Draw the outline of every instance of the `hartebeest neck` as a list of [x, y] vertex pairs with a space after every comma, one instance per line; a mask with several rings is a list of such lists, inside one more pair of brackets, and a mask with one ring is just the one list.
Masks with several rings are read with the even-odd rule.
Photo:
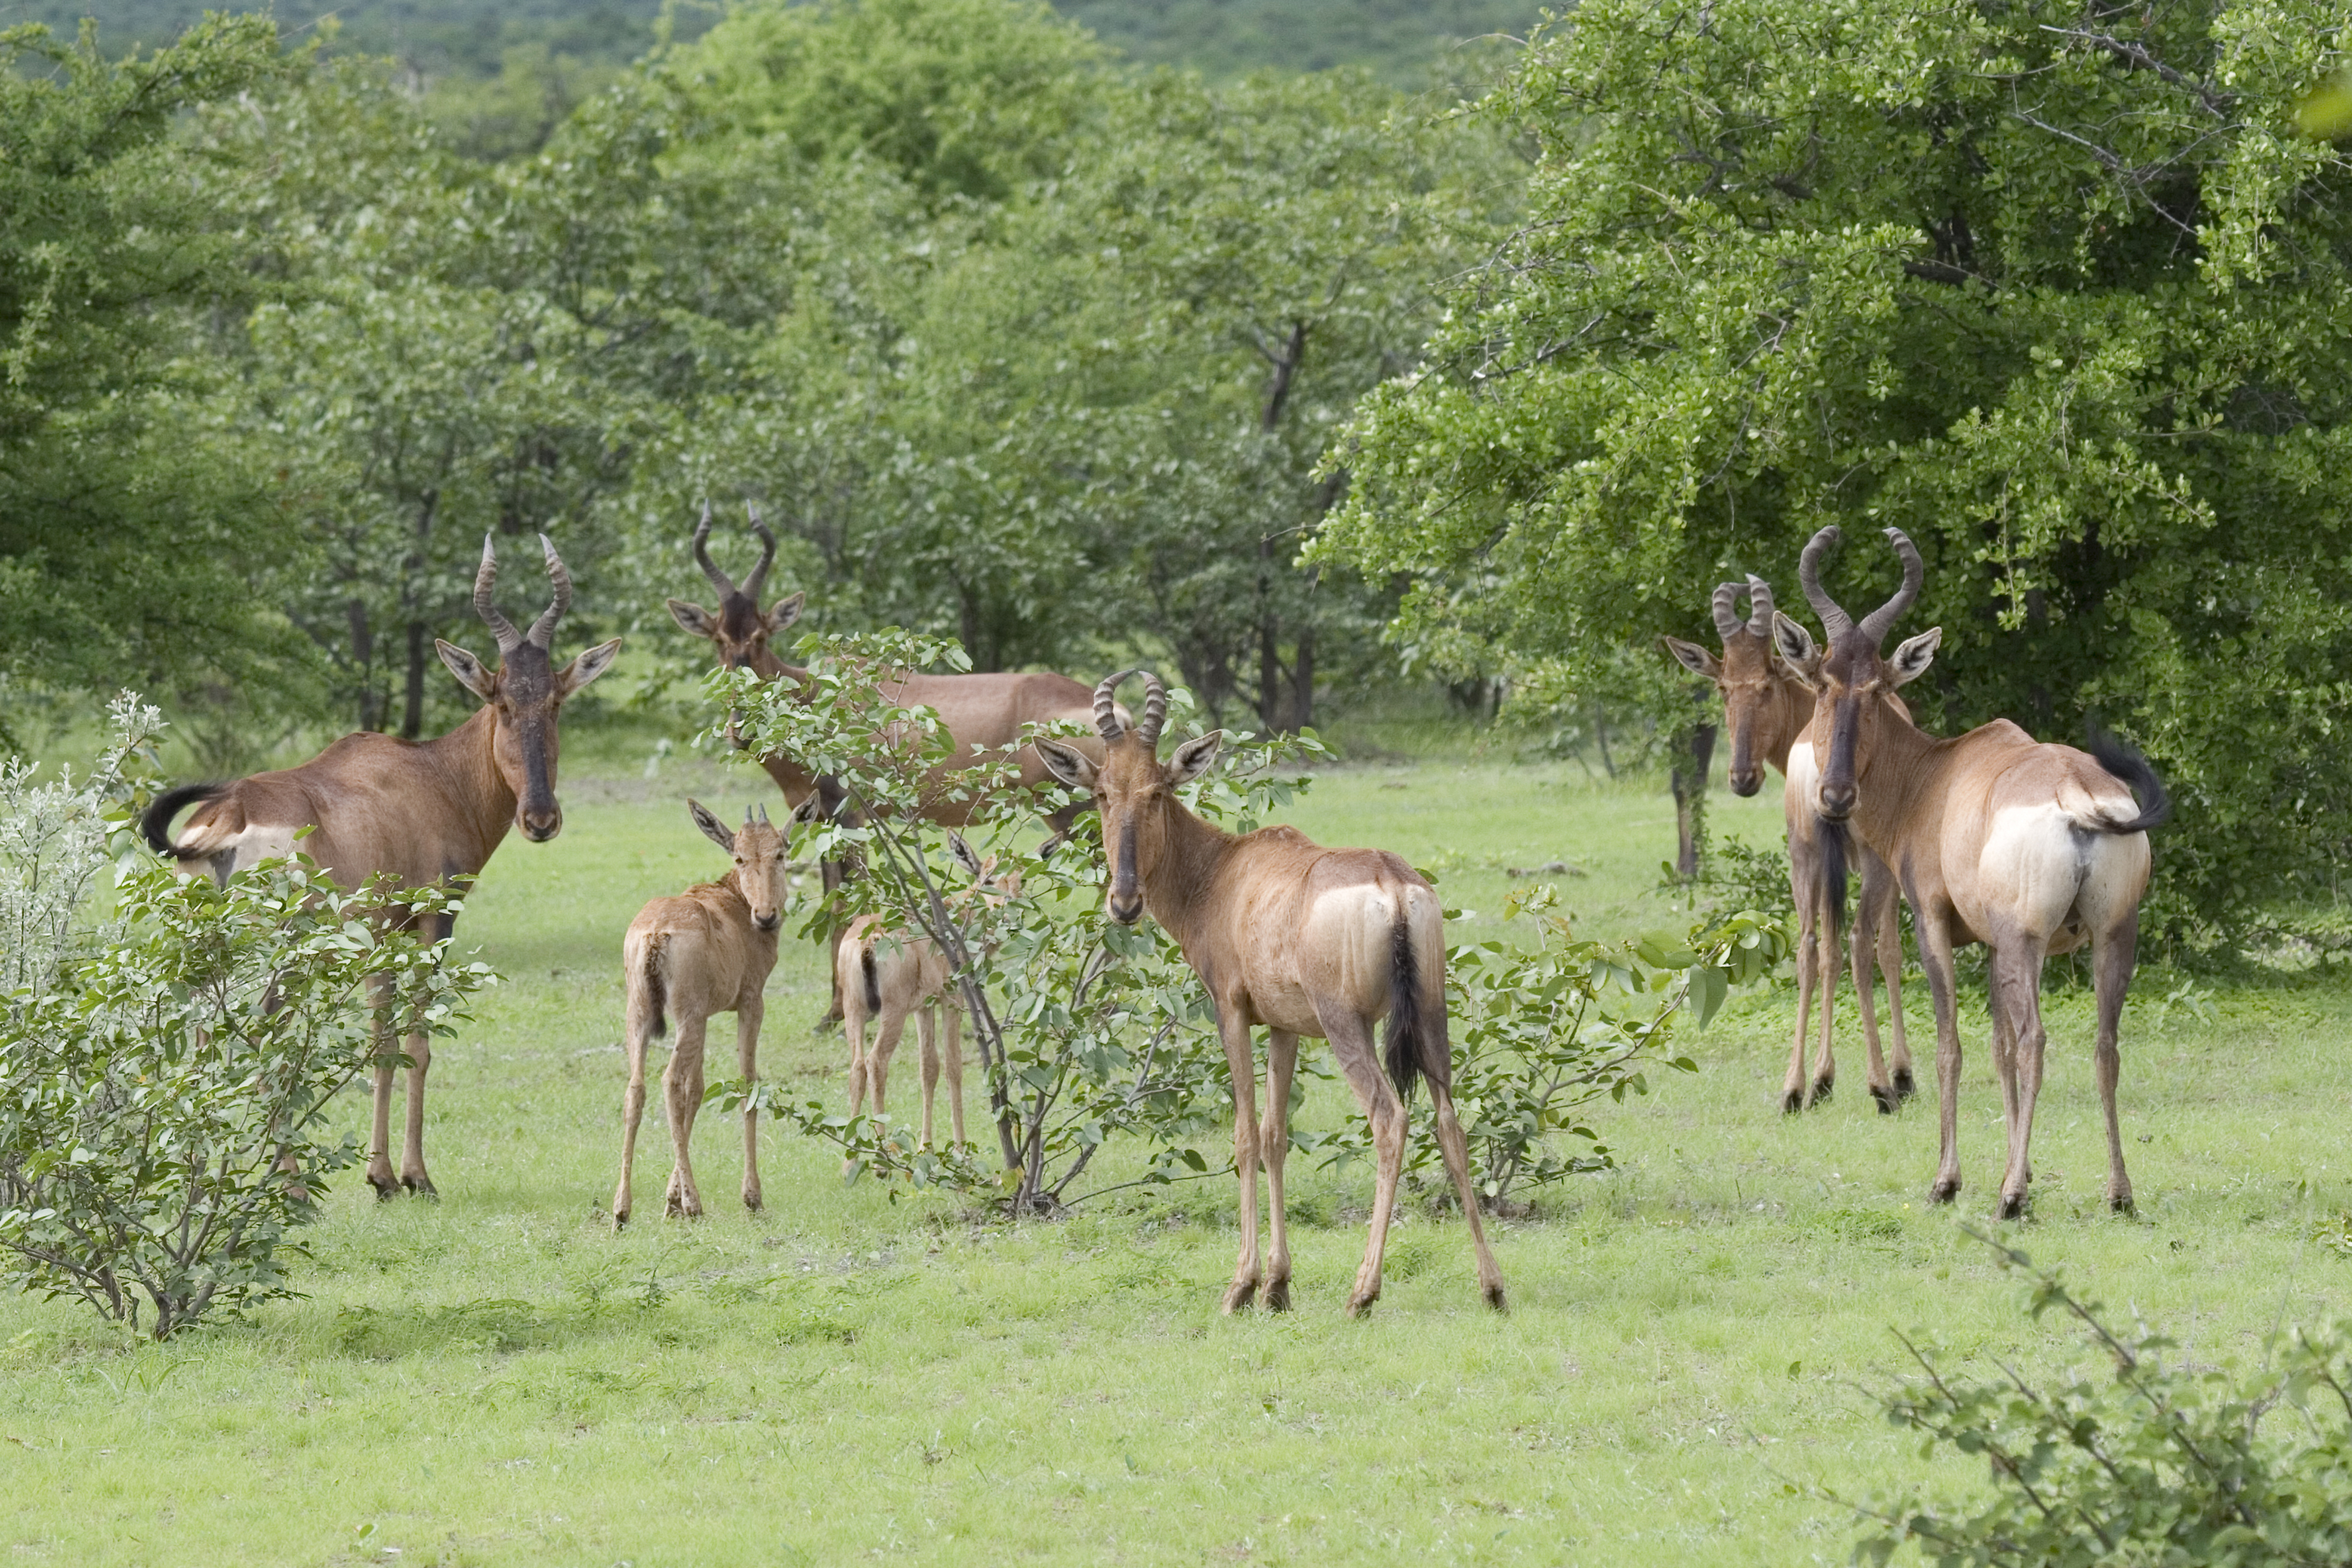
[[518, 800], [497, 763], [494, 748], [498, 726], [497, 711], [486, 704], [453, 731], [423, 745], [446, 784], [456, 818], [444, 826], [453, 841], [446, 868], [452, 873], [478, 874], [487, 863], [514, 822]]
[[[1854, 758], [1856, 796], [1851, 823], [1862, 840], [1888, 860], [1899, 859], [1906, 835], [1916, 830], [1933, 831], [1939, 824], [1920, 805], [1937, 784], [1941, 758], [1953, 743], [1922, 732], [1893, 700], [1880, 700], [1861, 715]], [[1814, 740], [1817, 760], [1827, 768], [1830, 740], [1826, 728], [1819, 726]]]
[[1811, 721], [1815, 699], [1811, 690], [1798, 680], [1777, 674], [1771, 681], [1769, 696], [1759, 715], [1756, 737], [1758, 751], [1762, 762], [1785, 777], [1790, 748], [1804, 735]]
[[[1156, 807], [1162, 813], [1160, 853], [1150, 870], [1139, 874], [1146, 910], [1176, 941], [1190, 959], [1195, 953], [1206, 926], [1214, 915], [1208, 894], [1220, 866], [1240, 839], [1197, 816], [1171, 795]], [[1117, 846], [1105, 846], [1108, 854], [1117, 855]]]

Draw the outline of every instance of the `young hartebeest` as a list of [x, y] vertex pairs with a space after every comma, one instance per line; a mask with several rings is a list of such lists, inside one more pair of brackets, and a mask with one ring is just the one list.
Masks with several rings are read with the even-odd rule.
[[[947, 958], [926, 934], [898, 931], [881, 915], [865, 915], [849, 923], [836, 954], [837, 985], [845, 1000], [844, 1026], [850, 1048], [850, 1111], [857, 1115], [870, 1089], [877, 1116], [884, 1113], [888, 1069], [910, 1012], [916, 1016], [919, 1044], [922, 1098], [920, 1144], [928, 1148], [933, 1138], [935, 1093], [943, 1065], [938, 1033], [940, 1009], [944, 1009], [944, 1067], [949, 1084], [953, 1142], [966, 1141], [961, 1037], [962, 1002], [945, 994], [953, 977]], [[983, 861], [959, 835], [950, 834], [953, 853], [973, 878], [971, 888], [946, 900], [948, 910], [999, 902], [1018, 894], [1022, 877], [1017, 866], [999, 872], [993, 856]], [[869, 1053], [865, 1035], [869, 1019], [877, 1023], [876, 1041]]]
[[[1715, 682], [1722, 699], [1731, 743], [1728, 782], [1735, 795], [1750, 797], [1760, 789], [1765, 763], [1785, 775], [1784, 813], [1792, 897], [1800, 924], [1797, 956], [1799, 1009], [1781, 1104], [1790, 1113], [1830, 1099], [1836, 1078], [1832, 1039], [1837, 984], [1836, 932], [1843, 911], [1828, 909], [1817, 819], [1810, 803], [1815, 758], [1806, 735], [1815, 702], [1809, 671], [1791, 670], [1773, 647], [1774, 604], [1769, 585], [1752, 574], [1746, 579], [1751, 616], [1742, 624], [1736, 613], [1740, 584], [1722, 584], [1716, 588], [1711, 610], [1725, 649], [1720, 661], [1699, 646], [1669, 637], [1662, 639], [1670, 654], [1689, 669]], [[1895, 878], [1879, 857], [1857, 846], [1863, 871], [1858, 918], [1852, 931], [1851, 962], [1867, 1051], [1870, 1092], [1881, 1113], [1892, 1114], [1916, 1089], [1901, 998], [1902, 948]], [[1883, 1053], [1869, 974], [1872, 951], [1886, 985], [1894, 1039], [1892, 1076]], [[1805, 1052], [1815, 984], [1821, 988], [1822, 1017], [1816, 1070], [1807, 1091]], [[1891, 693], [1885, 699], [1908, 719], [1908, 710]]]
[[[616, 1228], [631, 1218], [634, 1150], [646, 1098], [645, 1067], [649, 1040], [664, 1034], [671, 1016], [678, 1027], [662, 1081], [675, 1162], [665, 1198], [669, 1217], [699, 1217], [705, 1211], [689, 1163], [690, 1139], [706, 1086], [703, 1068], [708, 1019], [731, 1010], [737, 1016], [739, 1066], [745, 1084], [756, 1083], [758, 1037], [763, 1016], [763, 988], [776, 961], [781, 909], [789, 887], [787, 837], [761, 807], [732, 833], [702, 805], [688, 799], [689, 815], [703, 834], [730, 852], [734, 865], [723, 879], [647, 902], [625, 935], [625, 1039], [628, 1058], [621, 1170], [611, 1210]], [[757, 1166], [757, 1107], [746, 1104], [742, 1120], [744, 1165], [741, 1195], [747, 1210], [761, 1208], [761, 1193]]]
[[[551, 662], [551, 635], [572, 599], [572, 583], [553, 544], [541, 535], [552, 601], [525, 635], [494, 606], [496, 559], [487, 535], [473, 598], [478, 614], [495, 637], [502, 666], [493, 672], [464, 648], [436, 639], [442, 661], [484, 707], [436, 741], [416, 742], [369, 731], [346, 735], [307, 763], [228, 782], [178, 786], [161, 795], [142, 819], [142, 833], [152, 848], [190, 868], [201, 861], [219, 881], [260, 859], [302, 850], [346, 889], [387, 872], [407, 888], [465, 883], [479, 873], [512, 825], [532, 842], [548, 842], [562, 830], [562, 811], [555, 794], [559, 713], [563, 701], [609, 668], [622, 646], [617, 637], [583, 652], [559, 671]], [[388, 1156], [389, 1112], [394, 1059], [380, 1039], [374, 1053], [373, 1121], [367, 1178], [382, 1198], [402, 1190], [435, 1194], [421, 1152], [425, 1091], [431, 1054], [427, 1037], [411, 1036], [403, 1046], [409, 1063], [404, 1155], [396, 1179]], [[202, 803], [174, 841], [168, 831], [174, 814], [191, 803]], [[453, 916], [433, 917], [436, 939], [448, 936]]]
[[[1885, 531], [1904, 564], [1903, 584], [1888, 602], [1856, 624], [1821, 587], [1820, 561], [1840, 536], [1834, 525], [1818, 532], [1802, 552], [1800, 579], [1825, 629], [1811, 737], [1821, 764], [1813, 798], [1826, 826], [1844, 827], [1899, 871], [1937, 1012], [1942, 1156], [1929, 1197], [1946, 1203], [1959, 1190], [1956, 1106], [1961, 1064], [1952, 957], [1955, 945], [1981, 941], [1988, 948], [1995, 1069], [2002, 1086], [2008, 1149], [2000, 1212], [2007, 1219], [2023, 1212], [2031, 1177], [2030, 1142], [2045, 1050], [2038, 990], [2045, 956], [2092, 943], [2096, 1009], [2095, 1067], [2111, 1162], [2106, 1200], [2119, 1213], [2133, 1207], [2117, 1122], [2118, 1026], [2135, 962], [2138, 911], [2152, 864], [2146, 830], [2166, 820], [2170, 806], [2161, 782], [2142, 757], [2095, 733], [2092, 752], [2041, 742], [2004, 719], [1948, 740], [1931, 739], [1877, 699], [1926, 672], [1941, 637], [1940, 626], [1913, 637], [1883, 658], [1880, 645], [1924, 581], [1920, 552], [1899, 529]], [[1780, 650], [1802, 668], [1814, 652], [1805, 630], [1783, 615], [1775, 619]], [[1840, 879], [1843, 832], [1822, 834], [1830, 879]]]
[[[1223, 737], [1216, 731], [1181, 744], [1164, 765], [1156, 754], [1168, 694], [1149, 672], [1143, 720], [1132, 729], [1120, 723], [1113, 696], [1127, 672], [1106, 679], [1094, 691], [1095, 721], [1106, 745], [1101, 764], [1065, 743], [1039, 742], [1055, 774], [1092, 796], [1108, 863], [1107, 912], [1130, 925], [1147, 910], [1177, 942], [1214, 1005], [1234, 1089], [1235, 1163], [1241, 1188], [1241, 1250], [1223, 1310], [1247, 1308], [1262, 1286], [1270, 1310], [1287, 1310], [1291, 1270], [1283, 1195], [1289, 1094], [1300, 1036], [1327, 1038], [1370, 1125], [1379, 1163], [1368, 1245], [1347, 1310], [1365, 1312], [1381, 1294], [1382, 1254], [1404, 1156], [1408, 1096], [1418, 1076], [1429, 1080], [1440, 1146], [1474, 1243], [1480, 1288], [1489, 1306], [1504, 1307], [1504, 1284], [1483, 1230], [1463, 1131], [1452, 1103], [1441, 900], [1400, 856], [1372, 849], [1328, 849], [1285, 825], [1234, 837], [1194, 816], [1175, 793], [1211, 766]], [[1253, 1026], [1268, 1028], [1267, 1104], [1262, 1126], [1256, 1117]], [[1271, 1258], [1260, 1260], [1256, 1172], [1262, 1161], [1267, 1173], [1272, 1237]], [[1386, 1015], [1385, 1078], [1371, 1027]]]

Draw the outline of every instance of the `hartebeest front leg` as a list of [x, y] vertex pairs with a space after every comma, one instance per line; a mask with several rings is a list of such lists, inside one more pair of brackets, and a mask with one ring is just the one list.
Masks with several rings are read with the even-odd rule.
[[951, 1126], [955, 1143], [961, 1147], [965, 1142], [963, 1064], [960, 1038], [962, 1017], [962, 1005], [951, 995], [942, 1005], [944, 1011], [944, 1070], [950, 1098]]
[[1961, 1184], [1957, 1143], [1957, 1110], [1962, 1058], [1958, 1026], [1952, 948], [1946, 917], [1939, 911], [1920, 910], [1915, 903], [1916, 930], [1923, 969], [1930, 987], [1937, 1029], [1937, 1064], [1940, 1100], [1939, 1121], [1941, 1149], [1938, 1171], [1927, 1195], [1935, 1203], [1949, 1203], [1956, 1197]]
[[1227, 1057], [1234, 1111], [1234, 1161], [1240, 1186], [1240, 1243], [1234, 1276], [1222, 1301], [1222, 1310], [1229, 1314], [1247, 1309], [1253, 1302], [1261, 1277], [1257, 1180], [1258, 1155], [1255, 1058], [1249, 1026], [1238, 1003], [1228, 999], [1218, 1005], [1221, 1039]]
[[[737, 1009], [739, 1065], [740, 1079], [748, 1089], [757, 1086], [758, 1043], [764, 1015], [764, 1001], [761, 993], [755, 991], [740, 1000]], [[756, 1212], [762, 1206], [762, 1191], [758, 1170], [758, 1109], [755, 1101], [748, 1100], [742, 1111], [743, 1166], [741, 1198], [747, 1210]]]
[[919, 1147], [929, 1149], [933, 1143], [934, 1103], [941, 1066], [939, 1049], [937, 1005], [926, 1001], [919, 1009], [916, 1021], [919, 1038], [921, 1105]]
[[389, 989], [381, 980], [371, 980], [371, 989], [375, 997], [371, 1023], [371, 1131], [365, 1177], [381, 1201], [388, 1201], [401, 1191], [389, 1154], [389, 1122], [394, 1074], [398, 1059], [390, 1035]]
[[1291, 1255], [1287, 1245], [1284, 1186], [1284, 1173], [1287, 1149], [1287, 1120], [1290, 1094], [1298, 1049], [1297, 1035], [1269, 1028], [1265, 1107], [1258, 1138], [1259, 1156], [1266, 1171], [1271, 1238], [1264, 1279], [1264, 1302], [1270, 1311], [1290, 1310]]
[[1835, 1005], [1840, 959], [1838, 938], [1843, 910], [1831, 903], [1829, 884], [1823, 878], [1817, 886], [1821, 903], [1815, 931], [1818, 945], [1817, 964], [1821, 993], [1818, 1054], [1813, 1077], [1803, 1104], [1809, 1109], [1827, 1102], [1833, 1094], [1836, 1074], [1833, 1049]]
[[1790, 1062], [1784, 1079], [1781, 1106], [1785, 1114], [1797, 1113], [1803, 1106], [1805, 1055], [1812, 1005], [1822, 965], [1817, 942], [1818, 896], [1813, 889], [1819, 879], [1811, 854], [1792, 840], [1790, 847], [1792, 891], [1800, 924], [1796, 952], [1798, 1007]]
[[663, 1078], [667, 1112], [674, 1146], [674, 1168], [666, 1194], [666, 1215], [669, 1217], [698, 1218], [704, 1210], [690, 1166], [690, 1145], [693, 1127], [704, 1090], [704, 1059], [707, 1017], [677, 1017], [677, 1037]]
[[401, 1185], [413, 1194], [430, 1198], [438, 1194], [425, 1169], [422, 1149], [426, 1079], [432, 1058], [429, 1037], [415, 1034], [405, 1040], [405, 1054], [409, 1058]]
[[1888, 1012], [1893, 1039], [1891, 1086], [1898, 1104], [1916, 1096], [1916, 1081], [1901, 995], [1903, 960], [1899, 904], [1899, 888], [1888, 878], [1875, 924], [1877, 968], [1886, 988]]

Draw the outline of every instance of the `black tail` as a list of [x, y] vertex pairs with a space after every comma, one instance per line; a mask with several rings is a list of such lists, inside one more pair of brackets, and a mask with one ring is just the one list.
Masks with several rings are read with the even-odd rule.
[[1850, 824], [1815, 817], [1822, 864], [1822, 886], [1826, 904], [1830, 937], [1833, 943], [1843, 929], [1852, 856]]
[[2098, 823], [2100, 830], [2119, 835], [2147, 830], [2168, 821], [2172, 807], [2166, 787], [2145, 757], [2117, 737], [2105, 731], [2094, 720], [2089, 727], [2085, 748], [2105, 770], [2132, 791], [2143, 808], [2137, 817], [2123, 823]]
[[1425, 1069], [1425, 1046], [1432, 1032], [1423, 1015], [1425, 1001], [1409, 924], [1401, 910], [1392, 931], [1391, 974], [1391, 999], [1384, 1047], [1386, 1068], [1402, 1101], [1410, 1102], [1418, 1079]]
[[667, 1035], [666, 992], [663, 942], [659, 934], [649, 939], [646, 951], [646, 979], [647, 998], [652, 1010], [651, 1035], [657, 1039]]
[[878, 1016], [881, 1010], [876, 959], [873, 945], [869, 942], [861, 947], [860, 958], [865, 1000], [869, 1016]]
[[147, 844], [159, 855], [176, 856], [176, 848], [169, 835], [171, 821], [184, 806], [218, 798], [228, 787], [226, 783], [214, 782], [176, 786], [165, 792], [154, 800], [141, 819], [140, 829]]

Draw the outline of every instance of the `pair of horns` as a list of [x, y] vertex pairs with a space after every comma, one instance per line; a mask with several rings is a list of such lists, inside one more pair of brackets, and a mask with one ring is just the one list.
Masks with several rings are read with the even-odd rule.
[[[694, 557], [721, 599], [739, 591], [736, 584], [712, 560], [708, 550], [708, 540], [712, 525], [711, 503], [705, 500], [700, 521], [693, 537]], [[766, 577], [776, 553], [776, 538], [761, 520], [755, 505], [746, 502], [751, 529], [762, 542], [761, 558], [740, 591], [755, 601], [761, 595]]]
[[771, 825], [764, 803], [761, 803], [754, 806], [747, 806], [745, 828], [755, 826], [755, 811], [756, 813], [756, 825], [764, 826]]
[[1821, 529], [1801, 552], [1799, 574], [1801, 585], [1832, 643], [1857, 631], [1874, 647], [1881, 643], [1896, 620], [1915, 602], [1924, 580], [1924, 564], [1918, 550], [1902, 531], [1889, 526], [1884, 532], [1903, 562], [1903, 582], [1894, 596], [1856, 624], [1826, 593], [1820, 582], [1820, 566], [1827, 552], [1840, 542], [1841, 531], [1835, 524]]
[[[1745, 586], [1749, 597], [1751, 614], [1744, 628], [1759, 638], [1769, 639], [1772, 635], [1772, 623], [1775, 608], [1771, 589], [1764, 581], [1751, 574], [1747, 578]], [[1727, 641], [1743, 628], [1736, 611], [1736, 596], [1741, 590], [1741, 584], [1726, 583], [1716, 587], [1713, 601], [1713, 616], [1717, 631]]]
[[1168, 693], [1157, 677], [1149, 671], [1129, 668], [1105, 679], [1094, 691], [1094, 711], [1098, 731], [1106, 742], [1117, 742], [1124, 731], [1116, 711], [1116, 690], [1130, 676], [1140, 675], [1148, 685], [1143, 717], [1134, 731], [1139, 741], [1147, 748], [1156, 747], [1164, 722], [1168, 703]]
[[493, 633], [502, 657], [509, 655], [527, 642], [544, 652], [551, 650], [553, 629], [569, 606], [572, 590], [569, 574], [551, 540], [543, 533], [539, 536], [544, 551], [546, 569], [552, 584], [552, 599], [548, 608], [537, 618], [528, 634], [518, 633], [513, 626], [495, 606], [493, 593], [497, 574], [493, 537], [486, 532], [484, 550], [474, 589], [474, 602], [478, 616]]

